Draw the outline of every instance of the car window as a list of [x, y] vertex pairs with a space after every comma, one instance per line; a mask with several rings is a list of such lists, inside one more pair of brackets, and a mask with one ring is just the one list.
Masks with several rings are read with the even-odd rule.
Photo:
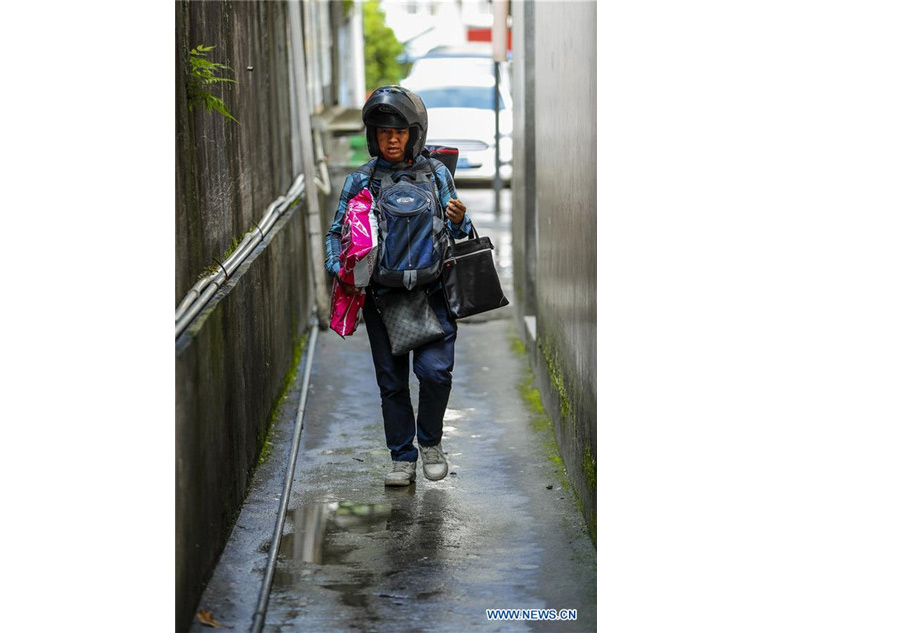
[[[473, 108], [494, 110], [494, 86], [471, 86], [451, 87], [423, 89], [416, 91], [425, 104], [426, 108]], [[507, 108], [501, 93], [500, 98], [500, 110]]]

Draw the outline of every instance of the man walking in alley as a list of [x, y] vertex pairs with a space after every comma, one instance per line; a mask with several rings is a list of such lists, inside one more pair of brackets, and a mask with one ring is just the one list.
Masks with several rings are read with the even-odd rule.
[[[456, 198], [455, 184], [449, 170], [437, 160], [422, 155], [427, 133], [427, 112], [419, 95], [399, 86], [384, 86], [374, 91], [362, 109], [369, 153], [374, 157], [346, 178], [331, 229], [326, 234], [326, 270], [337, 279], [343, 291], [352, 295], [365, 294], [363, 313], [381, 397], [386, 443], [392, 458], [392, 469], [385, 478], [386, 486], [407, 486], [415, 481], [418, 453], [422, 452], [424, 476], [432, 481], [445, 478], [449, 468], [442, 446], [443, 418], [450, 395], [457, 326], [448, 311], [441, 284], [440, 274], [449, 234], [458, 239], [468, 235], [472, 226], [464, 204]], [[347, 284], [338, 277], [340, 270], [341, 232], [347, 205], [366, 187], [371, 194], [380, 229], [378, 259], [371, 281], [364, 289]], [[414, 413], [410, 397], [409, 372], [410, 352], [413, 359], [413, 370], [419, 382], [418, 419]]]

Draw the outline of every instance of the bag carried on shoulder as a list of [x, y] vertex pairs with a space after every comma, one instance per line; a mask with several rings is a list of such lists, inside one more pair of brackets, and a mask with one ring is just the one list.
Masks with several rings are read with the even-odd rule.
[[[449, 241], [439, 197], [425, 170], [384, 175], [381, 179], [380, 191], [375, 207], [379, 222], [380, 239], [378, 256], [372, 279], [379, 284], [388, 287], [410, 289], [430, 283], [438, 278]], [[434, 167], [427, 158], [433, 174]]]
[[386, 328], [393, 355], [402, 355], [422, 345], [438, 340], [444, 336], [443, 328], [437, 316], [429, 304], [425, 289], [415, 289], [411, 291], [394, 291], [383, 294], [372, 294], [376, 308]]
[[479, 237], [473, 225], [469, 239], [458, 242], [454, 240], [444, 264], [442, 278], [445, 296], [451, 316], [457, 319], [481, 313], [505, 306], [509, 303], [502, 290], [497, 272], [493, 262], [492, 252], [493, 246], [489, 237]]

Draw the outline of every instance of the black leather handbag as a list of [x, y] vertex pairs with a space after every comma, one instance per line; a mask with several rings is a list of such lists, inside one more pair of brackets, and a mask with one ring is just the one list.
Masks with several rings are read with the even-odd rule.
[[443, 266], [442, 277], [444, 292], [451, 316], [456, 320], [506, 306], [509, 302], [502, 290], [492, 255], [493, 246], [489, 237], [479, 237], [473, 225], [468, 239], [457, 242], [453, 240]]

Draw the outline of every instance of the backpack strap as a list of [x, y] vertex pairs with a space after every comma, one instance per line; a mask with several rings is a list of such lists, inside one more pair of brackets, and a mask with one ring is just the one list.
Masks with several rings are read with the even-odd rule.
[[437, 175], [435, 167], [435, 162], [442, 164], [436, 159], [429, 157], [427, 159], [431, 171], [433, 175], [436, 183], [437, 179]]
[[438, 208], [439, 218], [443, 221], [443, 211], [440, 193], [438, 186], [438, 178], [434, 163], [437, 159], [426, 157], [429, 166], [433, 176], [432, 185], [433, 187]]
[[432, 220], [440, 224], [440, 233], [442, 244], [442, 250], [441, 257], [442, 261], [445, 259], [453, 241], [452, 236], [446, 225], [442, 203], [438, 183], [438, 178], [434, 163], [436, 161], [441, 164], [437, 159], [426, 157], [433, 176], [432, 184], [437, 204], [436, 217]]
[[[376, 157], [372, 162], [369, 171], [369, 176], [368, 181], [366, 184], [373, 196], [373, 204], [379, 198], [384, 188], [381, 186], [381, 182], [385, 176], [390, 176], [389, 172], [382, 170], [377, 170], [376, 167], [378, 160]], [[377, 181], [378, 185], [378, 195], [376, 196], [373, 190], [373, 181]]]

